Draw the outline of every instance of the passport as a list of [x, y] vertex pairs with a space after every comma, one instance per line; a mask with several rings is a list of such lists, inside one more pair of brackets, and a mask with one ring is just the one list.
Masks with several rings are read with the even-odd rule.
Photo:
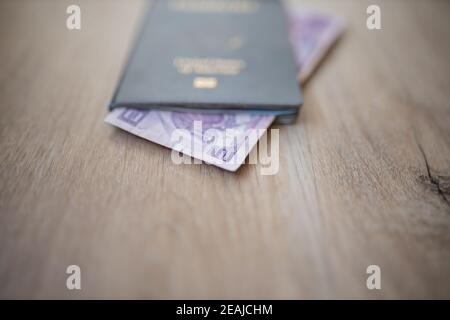
[[277, 0], [161, 0], [153, 2], [145, 18], [141, 31], [110, 105], [110, 110], [120, 107], [184, 111], [193, 109], [210, 112], [239, 111], [288, 116], [297, 114], [299, 108], [303, 101], [297, 77], [298, 70], [289, 38], [288, 24], [283, 5]]

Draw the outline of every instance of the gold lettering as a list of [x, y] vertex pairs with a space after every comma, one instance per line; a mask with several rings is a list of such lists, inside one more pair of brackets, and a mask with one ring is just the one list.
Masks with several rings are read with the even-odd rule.
[[217, 78], [213, 77], [195, 77], [193, 83], [193, 87], [199, 89], [213, 89], [217, 87], [218, 82]]
[[242, 60], [232, 59], [208, 58], [190, 58], [178, 57], [174, 59], [174, 65], [176, 68], [178, 73], [186, 75], [190, 74], [207, 75], [219, 74], [222, 75], [233, 76], [238, 74], [246, 67], [246, 63]]

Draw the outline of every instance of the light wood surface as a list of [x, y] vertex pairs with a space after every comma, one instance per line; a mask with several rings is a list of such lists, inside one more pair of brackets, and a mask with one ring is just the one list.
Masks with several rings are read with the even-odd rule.
[[[208, 165], [180, 166], [172, 164], [169, 150], [104, 124], [106, 107], [114, 91], [145, 7], [144, 1], [54, 1], [0, 1], [0, 298], [450, 298], [450, 1], [310, 1], [311, 6], [343, 16], [349, 25], [346, 34], [304, 88], [305, 105], [296, 124], [280, 128], [280, 172], [273, 176], [261, 176], [258, 165], [245, 165], [236, 175]], [[381, 4], [383, 30], [370, 32], [365, 26], [367, 5], [373, 2]], [[66, 30], [66, 7], [74, 2], [82, 8], [82, 31]], [[66, 267], [72, 263], [82, 267], [82, 291], [66, 290]], [[382, 290], [366, 289], [366, 267], [373, 264], [381, 266]]]

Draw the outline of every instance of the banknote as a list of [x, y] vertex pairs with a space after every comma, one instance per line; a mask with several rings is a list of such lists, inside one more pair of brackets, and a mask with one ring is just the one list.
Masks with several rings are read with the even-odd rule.
[[[260, 114], [252, 112], [230, 112], [221, 114], [202, 112], [187, 112], [165, 111], [153, 109], [149, 110], [125, 108], [117, 108], [110, 112], [105, 119], [106, 122], [140, 137], [172, 149], [188, 156], [222, 168], [229, 171], [235, 171], [244, 163], [247, 156], [261, 137], [275, 120], [275, 116], [268, 114]], [[299, 68], [299, 78], [302, 83], [306, 81], [344, 29], [344, 23], [336, 17], [318, 12], [299, 10], [289, 10], [290, 28], [295, 58]], [[181, 139], [186, 132], [190, 139]]]
[[306, 82], [331, 48], [344, 31], [345, 25], [342, 19], [338, 17], [312, 10], [297, 8], [291, 8], [288, 12], [290, 24], [290, 35], [296, 61], [299, 68], [299, 79], [302, 84]]
[[234, 114], [211, 114], [207, 115], [196, 113], [161, 111], [139, 109], [117, 108], [110, 112], [105, 121], [142, 138], [152, 141], [192, 157], [217, 166], [228, 171], [236, 171], [242, 164], [249, 153], [273, 121], [274, 116], [250, 115], [244, 113]]

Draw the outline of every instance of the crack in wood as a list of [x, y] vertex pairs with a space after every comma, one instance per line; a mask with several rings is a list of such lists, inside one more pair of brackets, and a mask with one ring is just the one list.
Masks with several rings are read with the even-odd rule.
[[429, 186], [433, 192], [437, 193], [450, 209], [450, 202], [447, 196], [450, 195], [450, 176], [435, 175], [431, 174], [430, 164], [429, 166], [428, 160], [424, 151], [420, 144], [417, 145], [423, 157], [426, 166], [427, 176], [421, 175], [420, 180]]

